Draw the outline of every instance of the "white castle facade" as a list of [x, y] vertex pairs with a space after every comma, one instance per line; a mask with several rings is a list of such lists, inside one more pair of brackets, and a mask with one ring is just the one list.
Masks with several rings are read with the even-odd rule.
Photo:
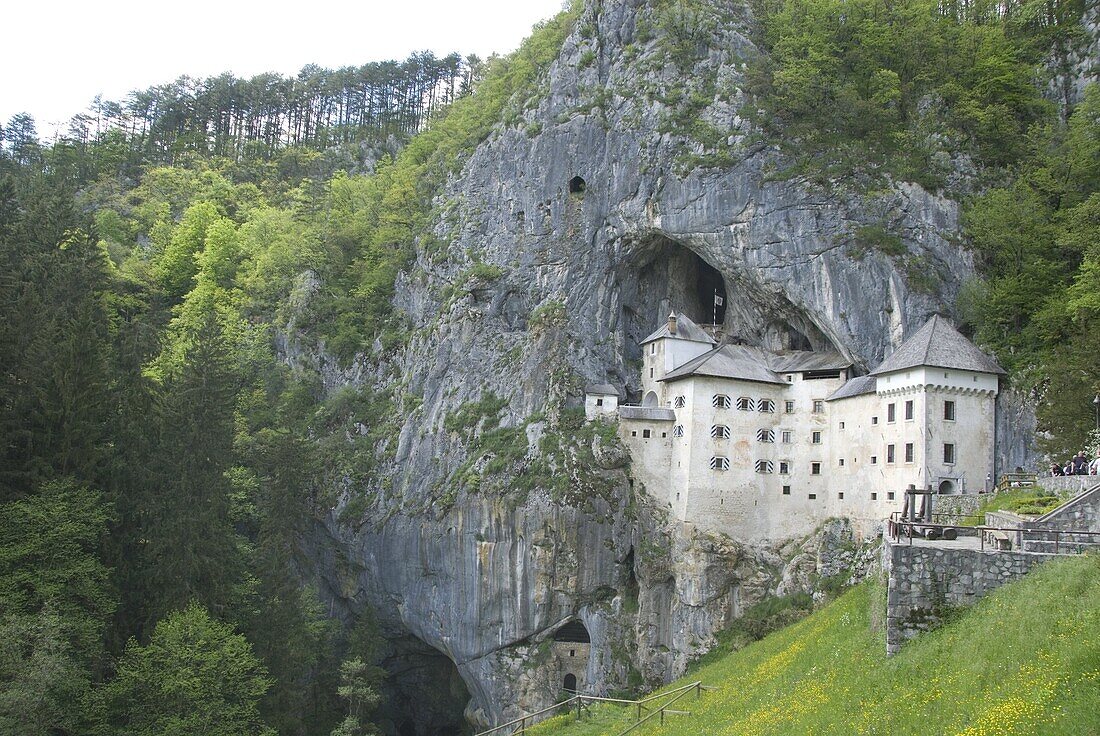
[[672, 314], [668, 322], [643, 342], [642, 406], [621, 406], [611, 386], [590, 386], [585, 399], [588, 418], [618, 415], [620, 436], [631, 452], [634, 480], [667, 506], [675, 520], [751, 542], [778, 542], [808, 533], [829, 517], [851, 517], [859, 533], [872, 533], [892, 512], [901, 510], [908, 485], [944, 494], [975, 493], [984, 490], [994, 468], [995, 401], [1003, 369], [940, 317], [934, 317], [867, 376], [854, 376], [852, 363], [836, 352], [775, 351], [718, 342], [684, 315]]

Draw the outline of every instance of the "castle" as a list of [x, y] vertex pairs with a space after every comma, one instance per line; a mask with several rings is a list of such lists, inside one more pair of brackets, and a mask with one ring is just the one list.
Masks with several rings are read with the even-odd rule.
[[942, 494], [976, 493], [986, 489], [994, 469], [995, 402], [1003, 369], [939, 316], [934, 316], [867, 376], [854, 375], [852, 362], [836, 352], [770, 351], [738, 344], [719, 344], [708, 332], [682, 314], [673, 313], [667, 323], [643, 341], [642, 405], [620, 406], [616, 390], [607, 385], [591, 386], [586, 391], [586, 416], [618, 416], [620, 436], [631, 452], [634, 480], [670, 509], [673, 519], [749, 542], [778, 542], [807, 534], [828, 517], [850, 517], [860, 533], [871, 533], [893, 512], [901, 510], [908, 485]]

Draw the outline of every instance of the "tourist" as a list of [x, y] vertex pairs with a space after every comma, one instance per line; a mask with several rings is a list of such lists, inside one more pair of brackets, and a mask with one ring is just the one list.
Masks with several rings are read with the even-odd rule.
[[1065, 475], [1064, 471], [1062, 467], [1055, 462], [1051, 467], [1050, 472], [1051, 477], [1060, 477]]
[[1089, 467], [1089, 475], [1100, 475], [1100, 450], [1096, 454], [1096, 458], [1092, 461]]
[[1088, 474], [1088, 462], [1083, 452], [1079, 452], [1072, 460], [1073, 468], [1074, 475], [1084, 475]]

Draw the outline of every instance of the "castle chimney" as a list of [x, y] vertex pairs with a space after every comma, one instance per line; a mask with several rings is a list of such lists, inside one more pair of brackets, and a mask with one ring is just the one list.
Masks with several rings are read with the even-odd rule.
[[677, 317], [674, 312], [670, 314], [668, 320], [668, 330], [671, 335], [677, 335]]

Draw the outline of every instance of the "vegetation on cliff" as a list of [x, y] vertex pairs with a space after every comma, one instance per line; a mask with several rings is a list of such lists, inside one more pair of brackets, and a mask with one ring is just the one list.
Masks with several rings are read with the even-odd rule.
[[[956, 611], [945, 625], [906, 644], [901, 653], [887, 660], [883, 628], [884, 598], [881, 588], [866, 582], [802, 621], [703, 667], [665, 689], [697, 680], [715, 688], [697, 701], [692, 696], [673, 707], [691, 715], [668, 715], [663, 726], [646, 725], [637, 734], [763, 736], [927, 733], [978, 736], [982, 734], [1070, 736], [1100, 731], [1100, 636], [1100, 559], [1094, 555], [1048, 563], [1020, 581], [997, 590], [970, 609]], [[533, 729], [531, 733], [578, 736], [615, 733], [629, 725], [632, 709], [595, 705], [591, 718], [560, 716]]]

